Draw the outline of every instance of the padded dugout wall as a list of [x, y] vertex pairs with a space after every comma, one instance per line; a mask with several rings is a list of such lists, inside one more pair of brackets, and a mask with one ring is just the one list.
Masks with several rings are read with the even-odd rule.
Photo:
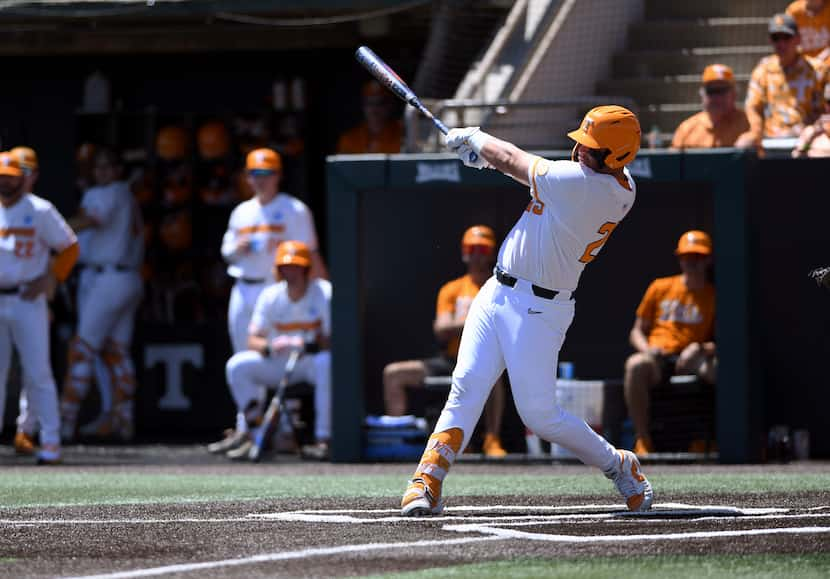
[[[435, 351], [431, 330], [436, 292], [441, 283], [462, 272], [458, 244], [462, 230], [478, 221], [493, 226], [500, 237], [506, 234], [528, 202], [525, 189], [497, 172], [469, 170], [448, 155], [375, 156], [328, 158], [328, 204], [331, 272], [334, 285], [334, 460], [341, 461], [360, 460], [360, 423], [353, 418], [382, 408], [380, 389], [382, 365], [394, 360], [428, 355]], [[574, 362], [578, 377], [620, 376], [628, 349], [627, 338], [638, 302], [651, 278], [678, 272], [672, 251], [680, 234], [691, 227], [713, 231], [716, 245], [719, 310], [718, 331], [722, 357], [721, 382], [730, 386], [718, 390], [718, 425], [722, 461], [743, 462], [759, 459], [762, 424], [757, 351], [750, 328], [749, 281], [751, 277], [745, 183], [754, 161], [730, 150], [685, 154], [644, 152], [633, 167], [639, 188], [637, 204], [597, 260], [587, 268], [577, 292], [577, 313], [561, 356]]]

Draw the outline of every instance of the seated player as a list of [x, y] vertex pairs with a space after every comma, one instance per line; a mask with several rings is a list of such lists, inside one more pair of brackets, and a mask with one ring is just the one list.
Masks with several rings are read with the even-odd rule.
[[654, 280], [648, 288], [637, 310], [637, 315], [630, 334], [630, 343], [637, 351], [628, 358], [625, 364], [624, 385], [625, 400], [634, 426], [636, 438], [634, 453], [643, 456], [655, 450], [650, 434], [649, 415], [650, 389], [676, 373], [695, 374], [708, 383], [714, 383], [716, 378], [717, 360], [714, 339], [715, 304], [715, 288], [707, 279], [707, 270], [711, 262], [712, 244], [710, 237], [703, 231], [692, 230], [682, 234], [675, 252], [680, 265], [681, 274]]
[[[400, 416], [406, 413], [407, 403], [406, 388], [423, 386], [426, 376], [448, 376], [452, 374], [466, 317], [473, 299], [484, 283], [491, 276], [494, 263], [495, 235], [490, 227], [478, 225], [469, 228], [463, 235], [461, 247], [463, 260], [467, 268], [467, 274], [445, 284], [439, 292], [433, 329], [439, 343], [445, 344], [445, 350], [439, 355], [431, 359], [402, 361], [391, 363], [384, 368], [383, 378], [386, 413], [393, 416]], [[504, 384], [501, 378], [496, 382], [485, 407], [485, 435], [482, 451], [489, 458], [503, 458], [506, 454], [499, 437], [504, 406]]]
[[306, 454], [316, 458], [326, 458], [328, 454], [331, 414], [331, 367], [330, 344], [331, 322], [330, 308], [331, 298], [331, 284], [326, 280], [310, 277], [312, 261], [311, 252], [307, 245], [298, 241], [285, 241], [278, 246], [274, 266], [274, 275], [278, 282], [265, 288], [257, 300], [249, 327], [248, 350], [234, 354], [226, 365], [226, 377], [238, 410], [246, 416], [244, 427], [231, 431], [225, 439], [209, 446], [210, 451], [216, 453], [224, 452], [231, 458], [245, 459], [252, 444], [252, 432], [261, 420], [265, 405], [265, 394], [268, 386], [276, 384], [282, 379], [290, 352], [297, 349], [304, 350], [289, 380], [289, 384], [308, 382], [314, 384], [315, 424], [316, 444], [305, 449]]

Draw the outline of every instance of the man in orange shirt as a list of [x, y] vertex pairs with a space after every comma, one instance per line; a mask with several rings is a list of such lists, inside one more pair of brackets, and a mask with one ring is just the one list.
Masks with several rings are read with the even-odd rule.
[[403, 125], [400, 119], [395, 118], [395, 102], [391, 94], [375, 80], [366, 83], [363, 88], [362, 95], [365, 121], [342, 134], [338, 140], [337, 153], [342, 154], [383, 153], [391, 154], [400, 152], [403, 135]]
[[793, 17], [799, 29], [801, 38], [801, 50], [808, 56], [822, 60], [826, 60], [830, 55], [830, 3], [825, 0], [796, 0], [787, 7], [786, 13]]
[[775, 14], [769, 24], [770, 41], [776, 53], [762, 58], [752, 73], [747, 95], [745, 109], [750, 125], [750, 131], [740, 136], [735, 146], [744, 147], [760, 146], [762, 138], [797, 137], [804, 127], [814, 122], [821, 111], [821, 98], [824, 81], [818, 63], [802, 54], [799, 48], [800, 37], [798, 27], [790, 14]]
[[[462, 240], [462, 258], [467, 267], [467, 274], [445, 284], [439, 292], [433, 329], [439, 343], [446, 344], [444, 351], [438, 356], [429, 359], [394, 362], [385, 366], [383, 374], [385, 407], [388, 415], [401, 416], [406, 412], [407, 401], [406, 388], [422, 386], [427, 376], [449, 376], [453, 372], [459, 347], [461, 334], [470, 305], [484, 283], [492, 276], [495, 254], [495, 234], [488, 226], [478, 225], [470, 228], [464, 234]], [[501, 377], [494, 386], [485, 408], [485, 437], [482, 449], [486, 457], [501, 458], [507, 455], [501, 444], [499, 433], [504, 406], [504, 386]]]
[[697, 148], [732, 147], [739, 136], [749, 130], [750, 126], [745, 111], [736, 107], [736, 94], [734, 74], [730, 67], [722, 64], [711, 64], [704, 69], [702, 76], [702, 86], [700, 92], [704, 110], [683, 121], [675, 131], [671, 147], [675, 149]]
[[803, 130], [795, 147], [792, 153], [792, 157], [808, 157], [813, 158], [826, 157], [830, 157], [830, 82], [824, 86], [824, 112], [814, 124], [807, 127]]
[[675, 252], [680, 265], [681, 274], [654, 280], [648, 288], [637, 310], [637, 315], [630, 333], [630, 343], [637, 351], [628, 358], [625, 365], [624, 388], [626, 403], [634, 426], [636, 438], [634, 452], [640, 456], [653, 451], [649, 422], [650, 389], [675, 373], [695, 374], [708, 383], [714, 383], [717, 369], [717, 359], [714, 338], [715, 304], [715, 288], [707, 279], [707, 270], [711, 262], [712, 244], [710, 237], [703, 231], [692, 230], [682, 234]]

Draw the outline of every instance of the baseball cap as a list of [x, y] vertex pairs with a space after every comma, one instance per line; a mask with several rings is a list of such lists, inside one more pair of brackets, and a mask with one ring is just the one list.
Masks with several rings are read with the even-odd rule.
[[699, 230], [691, 230], [684, 233], [679, 240], [675, 253], [677, 255], [693, 254], [712, 255], [712, 241], [708, 234]]
[[259, 148], [251, 151], [246, 158], [246, 170], [253, 174], [268, 174], [278, 172], [282, 170], [282, 165], [281, 156], [274, 150], [267, 148]]
[[792, 36], [798, 34], [798, 27], [794, 19], [788, 14], [784, 13], [780, 13], [774, 15], [769, 22], [769, 29], [768, 31], [770, 35], [778, 33], [786, 34]]
[[19, 146], [11, 149], [9, 153], [17, 159], [23, 171], [29, 173], [38, 169], [38, 159], [36, 153], [32, 148], [24, 146]]
[[278, 247], [275, 258], [274, 265], [278, 267], [282, 265], [296, 265], [304, 267], [311, 267], [311, 253], [309, 248], [305, 243], [294, 240], [289, 240], [281, 243]]
[[733, 85], [735, 84], [734, 72], [729, 66], [721, 64], [711, 64], [706, 66], [702, 74], [702, 84], [706, 84], [712, 82], [724, 82]]
[[467, 229], [464, 234], [462, 240], [462, 247], [471, 246], [480, 246], [495, 247], [495, 235], [493, 231], [490, 227], [483, 225], [476, 225]]
[[19, 162], [10, 152], [2, 152], [0, 155], [0, 175], [19, 177], [23, 175]]

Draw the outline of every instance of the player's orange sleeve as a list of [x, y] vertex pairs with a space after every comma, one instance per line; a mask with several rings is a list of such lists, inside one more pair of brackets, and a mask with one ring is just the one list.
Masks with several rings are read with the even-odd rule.
[[55, 255], [52, 264], [52, 270], [56, 278], [62, 282], [67, 279], [79, 256], [79, 244], [76, 242]]
[[443, 285], [439, 292], [436, 305], [436, 318], [442, 314], [448, 313], [452, 314], [455, 310], [455, 306], [458, 290], [455, 280], [454, 280]]

